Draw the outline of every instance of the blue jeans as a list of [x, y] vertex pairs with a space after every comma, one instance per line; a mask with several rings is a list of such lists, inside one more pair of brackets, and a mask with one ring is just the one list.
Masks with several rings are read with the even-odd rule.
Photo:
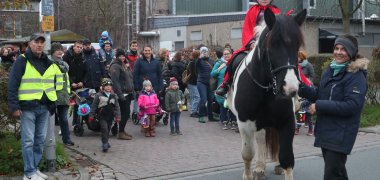
[[181, 113], [182, 112], [170, 112], [170, 126], [171, 132], [178, 132], [180, 131], [179, 122], [180, 117]]
[[191, 114], [196, 113], [198, 112], [198, 108], [200, 99], [200, 96], [196, 85], [194, 85], [188, 84], [187, 88], [188, 88], [190, 95], [190, 103], [191, 107], [190, 112]]
[[70, 137], [70, 133], [69, 128], [67, 114], [68, 116], [68, 110], [69, 106], [67, 105], [58, 105], [57, 108], [57, 112], [56, 117], [57, 115], [60, 123], [60, 126], [62, 135], [62, 139], [63, 143], [67, 143], [71, 141]]
[[22, 151], [24, 166], [24, 173], [26, 176], [30, 176], [36, 173], [39, 163], [42, 157], [43, 149], [48, 127], [48, 122], [50, 114], [46, 105], [39, 105], [30, 110], [23, 110], [20, 118], [21, 122], [21, 133], [22, 147]]
[[[213, 95], [212, 91], [210, 89], [209, 85], [201, 82], [197, 82], [197, 88], [200, 95], [199, 110], [199, 116], [202, 117], [206, 116], [207, 115], [209, 119], [213, 119], [212, 105]], [[207, 103], [207, 110], [206, 107], [206, 101]]]

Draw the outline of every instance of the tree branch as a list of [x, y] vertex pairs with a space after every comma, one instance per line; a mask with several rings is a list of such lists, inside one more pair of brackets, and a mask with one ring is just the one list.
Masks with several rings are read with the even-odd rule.
[[350, 13], [350, 15], [351, 15], [357, 11], [361, 6], [363, 2], [363, 0], [360, 0], [358, 4], [356, 6]]

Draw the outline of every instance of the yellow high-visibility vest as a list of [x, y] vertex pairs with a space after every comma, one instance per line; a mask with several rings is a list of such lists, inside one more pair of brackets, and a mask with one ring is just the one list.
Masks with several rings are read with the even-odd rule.
[[[61, 72], [60, 74], [59, 68], [56, 64], [52, 63], [42, 75], [37, 71], [35, 67], [31, 65], [31, 64], [26, 58], [24, 54], [20, 55], [25, 58], [26, 62], [26, 66], [24, 74], [22, 77], [20, 85], [18, 91], [18, 96], [19, 100], [41, 100], [44, 92], [50, 101], [56, 101], [57, 99], [56, 90], [60, 90], [63, 88], [63, 76]], [[57, 75], [56, 81], [62, 85], [57, 85], [55, 89], [55, 85], [54, 80]]]

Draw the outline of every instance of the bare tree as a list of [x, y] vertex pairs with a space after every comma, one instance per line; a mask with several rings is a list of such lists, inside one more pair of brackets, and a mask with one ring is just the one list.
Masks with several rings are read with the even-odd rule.
[[363, 0], [358, 0], [360, 1], [356, 4], [357, 5], [353, 4], [353, 8], [354, 9], [350, 10], [350, 2], [352, 2], [352, 0], [339, 0], [339, 4], [342, 15], [343, 28], [343, 32], [348, 33], [350, 32], [350, 20], [352, 16], [361, 6], [363, 2]]

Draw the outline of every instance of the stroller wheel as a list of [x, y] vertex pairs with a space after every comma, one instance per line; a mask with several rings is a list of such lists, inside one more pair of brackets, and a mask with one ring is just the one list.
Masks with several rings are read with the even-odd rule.
[[132, 115], [132, 122], [136, 125], [140, 124], [139, 123], [139, 120], [137, 118], [137, 113], [134, 112]]
[[165, 125], [169, 124], [168, 123], [168, 116], [166, 114], [163, 119], [164, 126]]
[[83, 136], [84, 130], [83, 126], [81, 125], [75, 125], [74, 128], [74, 134], [79, 137]]
[[113, 136], [116, 136], [118, 132], [118, 128], [119, 130], [118, 125], [116, 122], [111, 129], [111, 132]]

